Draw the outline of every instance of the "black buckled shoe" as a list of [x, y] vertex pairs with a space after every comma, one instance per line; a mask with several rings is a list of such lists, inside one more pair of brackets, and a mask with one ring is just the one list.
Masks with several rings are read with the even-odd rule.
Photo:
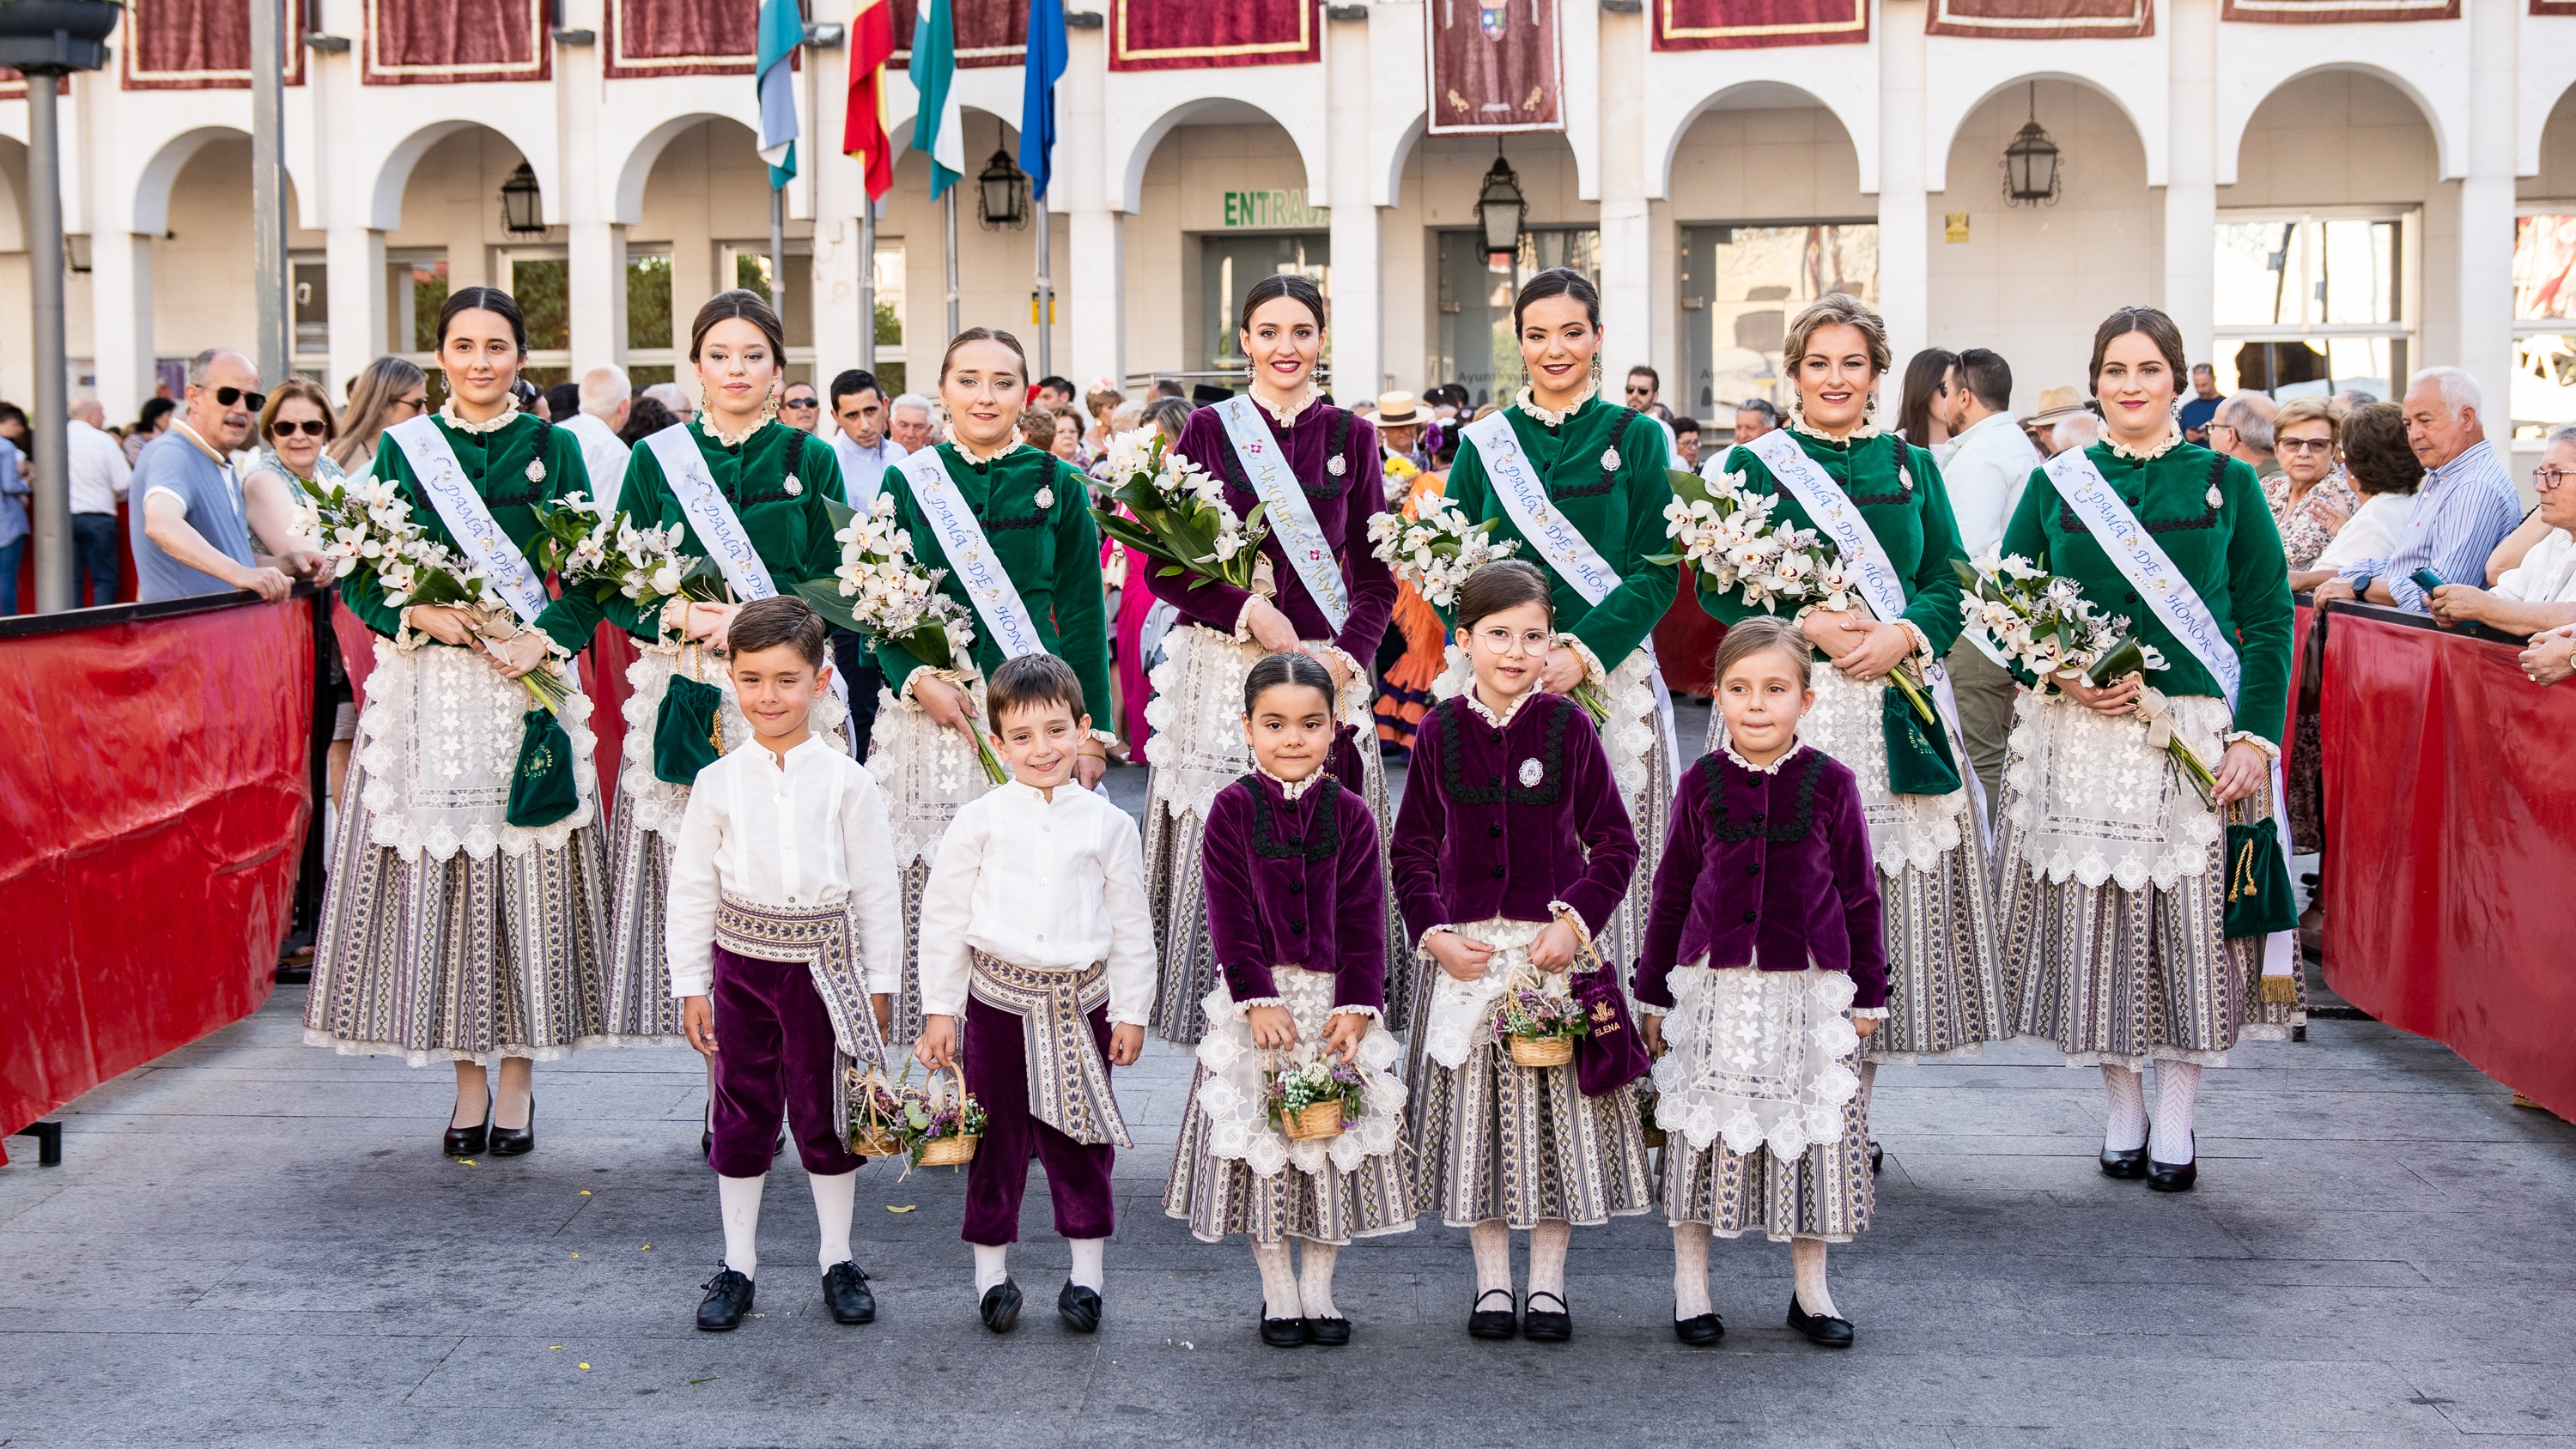
[[2195, 1161], [2178, 1165], [2148, 1161], [2145, 1173], [2148, 1187], [2156, 1192], [2177, 1193], [2193, 1191], [2196, 1183], [2196, 1131], [2191, 1135]]
[[1102, 1297], [1096, 1289], [1076, 1284], [1069, 1279], [1060, 1291], [1057, 1307], [1061, 1320], [1073, 1331], [1085, 1334], [1096, 1333], [1101, 1321], [1103, 1308]]
[[483, 1123], [475, 1127], [460, 1129], [452, 1126], [443, 1133], [442, 1152], [451, 1157], [474, 1157], [482, 1155], [487, 1149], [491, 1134], [491, 1104], [487, 1098], [487, 1112]]
[[696, 1326], [700, 1331], [723, 1332], [737, 1328], [753, 1306], [755, 1293], [754, 1283], [750, 1278], [728, 1267], [723, 1268], [703, 1285], [706, 1295], [696, 1311]]
[[1794, 1292], [1786, 1320], [1788, 1327], [1818, 1346], [1838, 1349], [1851, 1347], [1854, 1341], [1854, 1326], [1846, 1319], [1825, 1315], [1811, 1315], [1804, 1310]]
[[871, 1323], [876, 1315], [876, 1306], [867, 1275], [852, 1261], [844, 1260], [822, 1274], [822, 1297], [836, 1323], [852, 1325]]
[[[1568, 1306], [1558, 1294], [1534, 1291], [1530, 1294], [1522, 1325], [1522, 1335], [1525, 1339], [1542, 1342], [1564, 1342], [1571, 1338], [1572, 1327]], [[1546, 1297], [1559, 1304], [1556, 1310], [1542, 1310], [1536, 1307], [1536, 1299]]]
[[[1517, 1300], [1510, 1289], [1496, 1289], [1480, 1294], [1472, 1306], [1467, 1331], [1472, 1338], [1495, 1340], [1510, 1339], [1518, 1335], [1520, 1327]], [[1498, 1295], [1505, 1298], [1506, 1306], [1499, 1310], [1486, 1310], [1481, 1306], [1490, 1298]]]
[[1698, 1346], [1712, 1345], [1720, 1341], [1725, 1333], [1720, 1315], [1712, 1311], [1684, 1319], [1676, 1319], [1673, 1326], [1676, 1339], [1685, 1345]]
[[1302, 1318], [1271, 1318], [1266, 1315], [1266, 1301], [1259, 1317], [1259, 1337], [1265, 1345], [1282, 1348], [1302, 1346], [1309, 1341], [1308, 1322]]
[[1347, 1345], [1350, 1341], [1352, 1329], [1349, 1319], [1337, 1316], [1324, 1317], [1309, 1317], [1304, 1320], [1306, 1341], [1318, 1346], [1334, 1347]]
[[535, 1104], [531, 1095], [527, 1124], [515, 1129], [492, 1127], [489, 1134], [489, 1149], [495, 1157], [523, 1155], [533, 1150], [535, 1140], [533, 1127]]
[[1007, 1277], [1004, 1282], [986, 1291], [979, 1302], [979, 1317], [986, 1328], [996, 1334], [1007, 1333], [1014, 1327], [1022, 1304], [1022, 1295], [1015, 1282]]

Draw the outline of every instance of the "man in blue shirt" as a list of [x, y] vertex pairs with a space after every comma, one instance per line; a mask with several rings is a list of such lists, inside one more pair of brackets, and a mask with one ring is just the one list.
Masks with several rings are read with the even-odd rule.
[[138, 456], [129, 493], [131, 542], [137, 566], [139, 602], [248, 590], [273, 603], [293, 588], [286, 569], [309, 573], [314, 557], [299, 551], [274, 560], [254, 553], [240, 485], [229, 456], [250, 438], [255, 415], [265, 404], [255, 365], [239, 352], [212, 348], [190, 360], [182, 414]]
[[2425, 592], [2413, 575], [2426, 568], [2445, 582], [2484, 584], [2487, 557], [2520, 520], [2519, 491], [2483, 432], [2480, 386], [2458, 368], [2436, 366], [2414, 375], [2403, 403], [2410, 446], [2427, 469], [2405, 530], [2389, 556], [2356, 561], [2313, 591], [2316, 603], [2355, 598], [2421, 613], [2430, 612]]
[[2223, 402], [2215, 384], [2213, 366], [2207, 362], [2191, 367], [2190, 378], [2194, 390], [2193, 395], [2180, 409], [2179, 422], [2186, 440], [2197, 445], [2208, 446], [2207, 429]]
[[32, 485], [21, 449], [29, 429], [23, 412], [12, 404], [0, 403], [0, 616], [16, 615], [22, 566], [31, 526], [25, 500], [31, 494]]

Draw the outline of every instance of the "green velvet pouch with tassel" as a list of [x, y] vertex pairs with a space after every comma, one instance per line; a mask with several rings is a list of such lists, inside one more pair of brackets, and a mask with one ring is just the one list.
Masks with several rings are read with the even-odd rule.
[[1943, 796], [1962, 790], [1964, 782], [1944, 729], [1938, 722], [1926, 723], [1901, 690], [1891, 686], [1882, 691], [1882, 720], [1889, 766], [1890, 790], [1893, 794]]
[[505, 818], [509, 825], [531, 829], [551, 826], [572, 813], [579, 804], [572, 745], [555, 714], [539, 706], [523, 712], [523, 738], [510, 785]]

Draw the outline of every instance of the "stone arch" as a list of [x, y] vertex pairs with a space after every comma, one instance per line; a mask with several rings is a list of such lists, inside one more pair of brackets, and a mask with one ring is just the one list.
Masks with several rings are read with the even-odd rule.
[[[2064, 82], [2090, 90], [2106, 98], [2124, 116], [2145, 157], [2147, 186], [2166, 185], [2169, 149], [2168, 98], [2162, 72], [2139, 66], [2134, 74], [2107, 76], [2067, 70], [2020, 71], [1993, 79], [1972, 93], [1965, 89], [1928, 91], [1925, 135], [1940, 140], [1925, 156], [1926, 190], [1937, 193], [1949, 190], [1949, 161], [1968, 120], [1997, 97], [2042, 81]], [[1990, 53], [1982, 47], [1974, 53], [1981, 57]], [[1973, 95], [1962, 105], [1957, 98]]]
[[385, 232], [400, 231], [404, 195], [413, 171], [429, 150], [448, 137], [469, 129], [488, 129], [509, 143], [532, 170], [540, 188], [542, 216], [551, 223], [560, 224], [566, 216], [551, 138], [524, 137], [482, 118], [451, 117], [427, 121], [390, 145], [376, 168], [368, 205], [368, 226]]
[[2285, 72], [2256, 90], [2249, 87], [2244, 93], [2251, 101], [2239, 107], [2222, 103], [2218, 119], [2216, 183], [2222, 186], [2236, 185], [2243, 142], [2255, 116], [2282, 89], [2306, 77], [2335, 71], [2362, 75], [2385, 84], [2410, 100], [2432, 135], [2439, 177], [2450, 180], [2462, 174], [2463, 162], [2458, 153], [2454, 127], [2446, 126], [2442, 108], [2417, 85], [2395, 72], [2365, 61], [2336, 60]]
[[1229, 94], [1200, 96], [1173, 104], [1122, 137], [1120, 124], [1114, 120], [1107, 155], [1122, 158], [1109, 177], [1111, 210], [1133, 213], [1140, 209], [1145, 172], [1157, 148], [1174, 128], [1189, 124], [1271, 124], [1285, 133], [1298, 150], [1306, 174], [1308, 196], [1318, 198], [1328, 195], [1327, 166], [1320, 128], [1311, 117], [1305, 126], [1257, 101]]
[[1858, 104], [1848, 93], [1829, 87], [1822, 91], [1788, 81], [1762, 79], [1735, 81], [1712, 90], [1650, 121], [1646, 141], [1648, 164], [1645, 192], [1650, 200], [1668, 200], [1672, 168], [1684, 139], [1703, 116], [1716, 109], [1765, 109], [1820, 108], [1832, 115], [1859, 156], [1861, 191], [1877, 190], [1876, 145], [1863, 143], [1863, 135], [1875, 135], [1875, 118], [1853, 114]]

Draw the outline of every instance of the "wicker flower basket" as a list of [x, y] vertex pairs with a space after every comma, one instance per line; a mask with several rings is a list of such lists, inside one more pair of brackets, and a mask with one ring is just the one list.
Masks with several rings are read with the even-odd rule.
[[894, 1089], [875, 1072], [851, 1068], [847, 1074], [847, 1085], [853, 1099], [849, 1149], [855, 1155], [869, 1159], [891, 1158], [901, 1155], [907, 1150], [894, 1121], [878, 1117], [871, 1108], [874, 1095], [872, 1087], [883, 1086], [890, 1092]]
[[1514, 1065], [1525, 1068], [1549, 1068], [1567, 1065], [1573, 1058], [1574, 1042], [1571, 1037], [1532, 1038], [1515, 1036], [1509, 1039], [1509, 1053]]
[[1291, 1141], [1325, 1140], [1338, 1136], [1343, 1130], [1343, 1103], [1338, 1099], [1313, 1103], [1296, 1111], [1283, 1113], [1283, 1131]]
[[[918, 1165], [925, 1167], [958, 1167], [969, 1163], [975, 1157], [981, 1134], [959, 1134], [925, 1140], [919, 1146]], [[965, 1095], [961, 1074], [952, 1069], [945, 1073], [933, 1071], [925, 1086], [925, 1096], [932, 1104], [941, 1104], [943, 1095], [941, 1088], [944, 1074], [962, 1102]]]

